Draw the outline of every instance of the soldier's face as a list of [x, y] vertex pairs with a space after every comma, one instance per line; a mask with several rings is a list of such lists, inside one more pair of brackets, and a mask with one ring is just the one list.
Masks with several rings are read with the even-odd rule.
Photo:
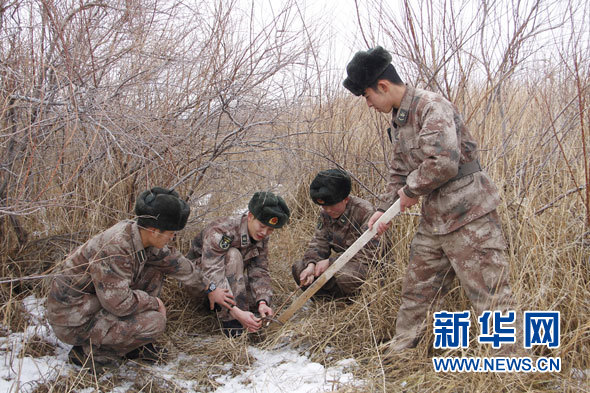
[[388, 113], [392, 111], [393, 105], [389, 101], [388, 95], [378, 87], [374, 89], [370, 87], [366, 89], [364, 95], [366, 102], [369, 107], [374, 109], [379, 112], [384, 113]]
[[162, 231], [158, 229], [152, 228], [147, 228], [148, 237], [147, 242], [144, 246], [150, 246], [155, 247], [160, 249], [167, 245], [174, 237], [175, 233], [174, 231]]
[[346, 208], [349, 197], [348, 197], [336, 204], [328, 206], [323, 204], [322, 208], [331, 218], [336, 219], [340, 217], [344, 212]]
[[248, 213], [248, 230], [250, 237], [256, 241], [259, 241], [269, 236], [275, 229], [264, 224], [254, 217], [252, 213]]
[[156, 243], [153, 247], [161, 248], [163, 247], [171, 241], [174, 237], [175, 232], [173, 231], [162, 231], [156, 230], [158, 231], [154, 231], [154, 242]]

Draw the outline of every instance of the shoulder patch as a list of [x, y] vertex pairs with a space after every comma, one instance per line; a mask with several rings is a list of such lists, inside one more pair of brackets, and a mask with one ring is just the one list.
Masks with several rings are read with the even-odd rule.
[[219, 247], [224, 250], [225, 250], [229, 249], [230, 245], [231, 245], [232, 239], [230, 236], [224, 235], [223, 235], [219, 243]]
[[248, 244], [248, 240], [247, 235], [243, 234], [241, 237], [241, 246], [246, 246]]
[[317, 229], [320, 230], [323, 228], [323, 222], [320, 218], [319, 222], [318, 220]]

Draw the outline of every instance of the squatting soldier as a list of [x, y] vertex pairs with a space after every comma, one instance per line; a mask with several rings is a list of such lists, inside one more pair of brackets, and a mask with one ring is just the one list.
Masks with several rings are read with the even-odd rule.
[[[379, 208], [369, 221], [370, 227], [396, 199], [400, 198], [401, 212], [417, 203], [422, 196], [422, 208], [419, 226], [411, 244], [410, 259], [402, 287], [402, 303], [397, 317], [396, 332], [388, 347], [386, 358], [401, 349], [415, 347], [424, 330], [428, 310], [437, 296], [447, 293], [456, 274], [478, 313], [488, 310], [508, 310], [513, 306], [509, 280], [509, 266], [504, 255], [506, 247], [496, 209], [500, 200], [497, 188], [487, 173], [480, 168], [476, 143], [455, 106], [439, 94], [404, 85], [391, 62], [391, 55], [380, 46], [366, 51], [357, 52], [347, 66], [347, 77], [342, 84], [356, 96], [363, 95], [369, 107], [383, 113], [392, 112], [391, 138], [393, 143], [393, 154], [390, 164], [389, 180]], [[389, 226], [381, 224], [377, 229], [381, 234]]]
[[268, 237], [275, 229], [283, 227], [289, 219], [290, 212], [283, 198], [270, 192], [255, 192], [248, 205], [249, 212], [239, 215], [221, 218], [212, 222], [194, 238], [187, 257], [195, 262], [196, 266], [202, 273], [204, 281], [203, 289], [189, 288], [192, 294], [197, 297], [207, 295], [211, 310], [218, 308], [218, 317], [222, 325], [222, 331], [228, 336], [236, 336], [242, 333], [243, 329], [254, 332], [261, 328], [263, 321], [252, 313], [257, 312], [263, 317], [272, 316], [271, 300], [272, 294], [268, 262]]
[[[314, 235], [310, 242], [302, 260], [295, 262], [292, 266], [292, 273], [295, 280], [304, 289], [311, 284], [347, 249], [367, 230], [368, 221], [375, 211], [374, 205], [360, 198], [353, 196], [349, 196], [351, 189], [351, 178], [345, 171], [338, 169], [331, 169], [319, 172], [310, 185], [310, 196], [314, 203], [321, 205], [322, 209]], [[371, 266], [375, 264], [379, 257], [376, 253], [379, 246], [379, 240], [374, 238], [330, 279], [316, 294], [316, 296], [349, 297], [353, 295], [365, 280]]]
[[124, 220], [92, 238], [67, 257], [53, 280], [47, 301], [47, 317], [56, 335], [61, 341], [73, 345], [68, 358], [74, 364], [83, 365], [91, 354], [93, 363], [102, 365], [124, 359], [139, 359], [155, 361], [167, 353], [165, 349], [156, 347], [152, 343], [166, 328], [166, 309], [159, 296], [165, 275], [169, 275], [188, 285], [199, 285], [203, 279], [193, 264], [180, 253], [167, 246], [177, 231], [183, 229], [190, 213], [190, 207], [179, 196], [177, 192], [158, 187], [140, 193], [134, 209], [138, 220]]

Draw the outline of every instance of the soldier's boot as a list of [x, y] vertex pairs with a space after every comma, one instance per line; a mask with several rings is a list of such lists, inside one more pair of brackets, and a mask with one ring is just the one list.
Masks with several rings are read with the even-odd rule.
[[83, 350], [83, 346], [73, 346], [70, 351], [68, 355], [68, 361], [74, 365], [82, 367], [85, 363], [87, 361], [87, 357]]
[[154, 363], [163, 362], [167, 359], [168, 355], [168, 351], [165, 347], [156, 346], [152, 343], [148, 343], [137, 348], [127, 353], [124, 357], [128, 360], [133, 360], [142, 361], [150, 363]]
[[381, 345], [381, 348], [383, 352], [383, 362], [386, 364], [392, 364], [395, 359], [400, 359], [409, 354], [414, 352], [412, 351], [416, 346], [419, 340], [412, 338], [396, 336], [391, 340]]
[[102, 354], [96, 354], [91, 351], [89, 354], [86, 354], [83, 346], [73, 346], [68, 355], [68, 361], [77, 366], [91, 369], [96, 373], [101, 373], [115, 367], [119, 364], [120, 359], [114, 355]]
[[244, 329], [240, 322], [236, 320], [231, 320], [227, 321], [222, 321], [222, 331], [225, 336], [233, 338], [240, 336], [244, 331]]

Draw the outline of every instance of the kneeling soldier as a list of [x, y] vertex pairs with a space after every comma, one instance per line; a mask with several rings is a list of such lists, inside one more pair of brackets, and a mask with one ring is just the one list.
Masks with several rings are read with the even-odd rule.
[[[92, 238], [67, 257], [53, 280], [47, 302], [47, 317], [57, 337], [62, 341], [74, 346], [70, 352], [69, 360], [76, 365], [93, 364], [104, 365], [124, 358], [156, 361], [167, 353], [165, 349], [156, 347], [151, 343], [164, 332], [166, 324], [166, 308], [159, 297], [165, 275], [169, 275], [188, 285], [199, 285], [203, 279], [192, 263], [181, 254], [166, 246], [178, 231], [183, 229], [191, 211], [186, 202], [174, 191], [158, 187], [140, 193], [134, 210], [138, 216], [137, 220], [124, 220]], [[88, 362], [89, 355], [93, 359]]]
[[271, 305], [272, 290], [267, 258], [268, 254], [268, 236], [277, 228], [283, 227], [289, 219], [290, 212], [283, 198], [270, 192], [255, 192], [248, 205], [249, 212], [239, 215], [221, 218], [210, 223], [193, 241], [187, 257], [195, 262], [197, 268], [201, 270], [204, 280], [204, 291], [197, 288], [188, 288], [195, 297], [207, 295], [211, 311], [218, 305], [218, 316], [222, 324], [222, 331], [228, 336], [237, 336], [245, 329], [253, 333], [262, 327], [262, 320], [252, 313], [257, 311], [261, 317], [273, 316]]
[[[368, 229], [367, 222], [376, 210], [371, 203], [354, 196], [349, 196], [351, 189], [351, 178], [345, 171], [338, 169], [332, 169], [319, 172], [310, 185], [310, 196], [314, 203], [323, 206], [317, 227], [302, 260], [295, 262], [292, 267], [292, 273], [296, 282], [304, 288], [310, 285], [348, 248]], [[349, 297], [354, 294], [366, 278], [371, 266], [380, 256], [375, 254], [379, 248], [379, 239], [373, 239], [348, 262], [317, 292], [315, 296]]]

